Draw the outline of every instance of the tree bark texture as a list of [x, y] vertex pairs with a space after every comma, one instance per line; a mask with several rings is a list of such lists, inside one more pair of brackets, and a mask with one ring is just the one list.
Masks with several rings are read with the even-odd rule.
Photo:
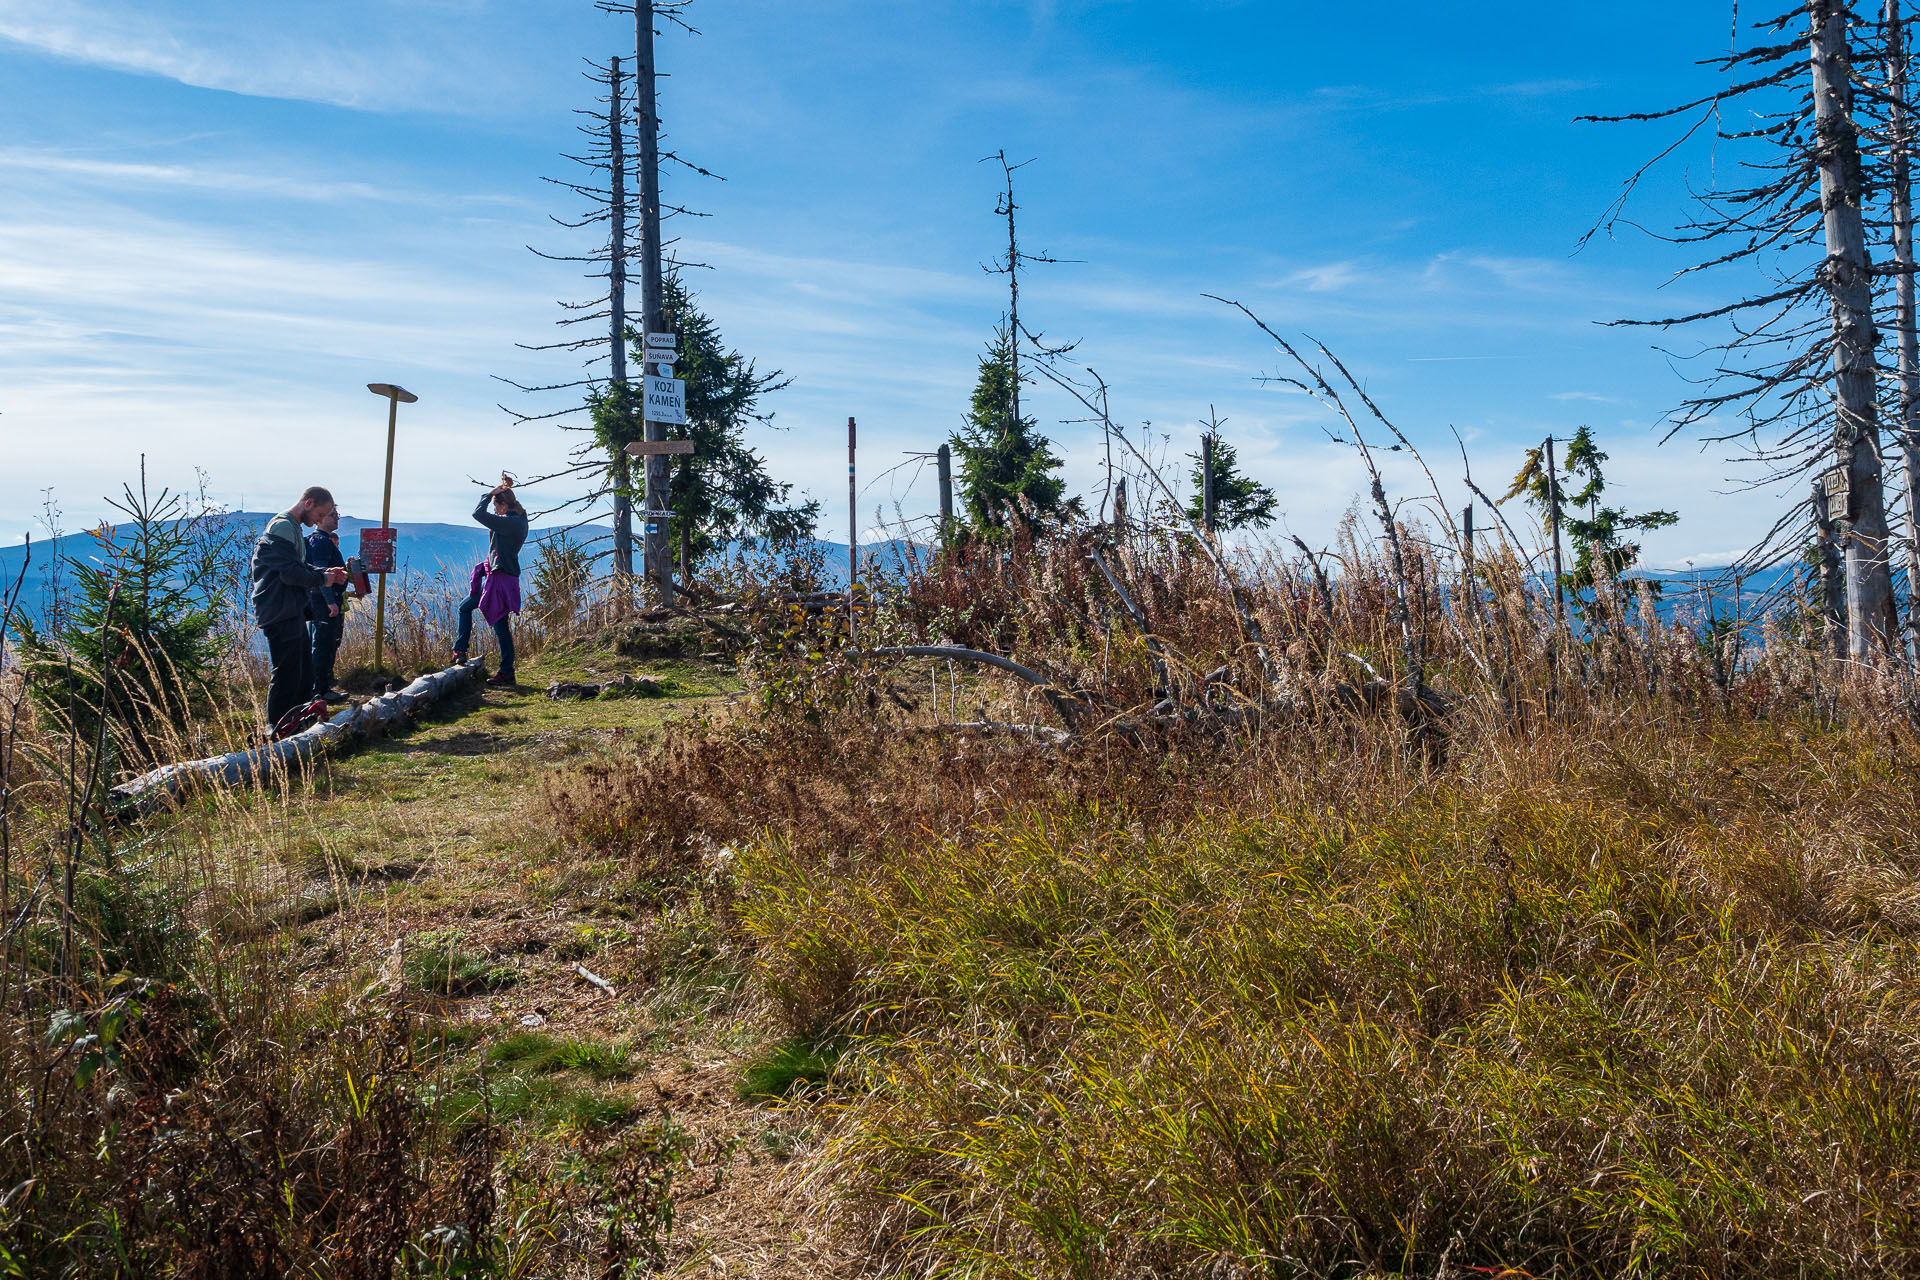
[[1827, 254], [1823, 276], [1833, 315], [1834, 439], [1836, 462], [1846, 481], [1846, 519], [1841, 522], [1848, 615], [1848, 650], [1855, 660], [1871, 659], [1890, 645], [1893, 608], [1886, 516], [1879, 453], [1875, 388], [1877, 335], [1862, 214], [1862, 173], [1858, 131], [1854, 119], [1847, 4], [1842, 0], [1809, 0], [1811, 57], [1820, 193]]

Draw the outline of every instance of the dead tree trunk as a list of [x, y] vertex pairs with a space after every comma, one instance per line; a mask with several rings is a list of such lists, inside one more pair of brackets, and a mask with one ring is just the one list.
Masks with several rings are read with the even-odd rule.
[[[611, 391], [617, 405], [628, 404], [626, 282], [627, 203], [621, 58], [615, 56], [610, 62], [608, 125], [610, 184], [609, 292]], [[630, 461], [623, 447], [613, 449], [613, 566], [616, 576], [629, 579], [633, 571]]]
[[1819, 614], [1826, 631], [1826, 641], [1837, 655], [1845, 652], [1847, 604], [1839, 548], [1838, 534], [1830, 512], [1827, 486], [1822, 478], [1816, 478], [1812, 486], [1812, 516], [1815, 535], [1816, 575]]
[[116, 813], [146, 812], [183, 797], [197, 788], [239, 787], [278, 774], [283, 776], [304, 762], [358, 740], [369, 740], [397, 730], [425, 709], [473, 685], [484, 671], [481, 661], [476, 659], [419, 677], [403, 689], [342, 710], [330, 720], [273, 743], [220, 756], [168, 765], [110, 789], [107, 802]]
[[[640, 194], [642, 268], [641, 277], [643, 325], [647, 332], [671, 332], [663, 305], [661, 221], [653, 0], [634, 0], [636, 54], [634, 87]], [[673, 572], [668, 521], [661, 515], [670, 505], [669, 459], [663, 454], [646, 458], [644, 495], [645, 517], [644, 557], [646, 573], [654, 581], [661, 603], [673, 603]], [[666, 438], [665, 423], [645, 422], [645, 439], [658, 442]], [[654, 364], [645, 365], [647, 374], [655, 371]]]
[[1821, 204], [1827, 256], [1822, 282], [1832, 305], [1835, 456], [1845, 488], [1845, 518], [1841, 523], [1846, 572], [1849, 654], [1858, 661], [1885, 650], [1892, 638], [1887, 632], [1893, 609], [1886, 519], [1878, 443], [1875, 347], [1878, 339], [1862, 215], [1862, 174], [1858, 130], [1854, 119], [1847, 4], [1842, 0], [1809, 0], [1811, 57]]
[[1216, 519], [1214, 466], [1215, 436], [1211, 431], [1202, 436], [1202, 528], [1208, 537], [1214, 536]]
[[1891, 164], [1889, 191], [1895, 266], [1899, 422], [1897, 427], [1904, 461], [1904, 494], [1907, 511], [1907, 605], [1906, 628], [1915, 660], [1920, 661], [1920, 584], [1920, 334], [1916, 334], [1913, 231], [1910, 161], [1911, 136], [1905, 101], [1907, 89], [1907, 53], [1898, 0], [1886, 0], [1885, 21]]

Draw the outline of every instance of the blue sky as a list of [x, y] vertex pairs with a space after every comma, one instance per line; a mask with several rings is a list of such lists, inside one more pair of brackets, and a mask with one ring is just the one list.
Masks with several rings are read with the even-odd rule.
[[[993, 151], [1034, 162], [1021, 173], [1027, 246], [1081, 262], [1036, 268], [1023, 287], [1023, 315], [1107, 378], [1116, 420], [1144, 424], [1184, 453], [1212, 404], [1250, 471], [1280, 490], [1287, 530], [1323, 542], [1362, 483], [1314, 404], [1255, 379], [1279, 366], [1257, 330], [1202, 294], [1241, 298], [1285, 334], [1309, 333], [1337, 350], [1451, 483], [1460, 468], [1449, 425], [1465, 435], [1483, 485], [1510, 475], [1525, 444], [1588, 422], [1600, 432], [1623, 501], [1679, 509], [1683, 523], [1648, 540], [1654, 564], [1722, 559], [1770, 524], [1782, 496], [1727, 494], [1736, 467], [1684, 440], [1659, 448], [1659, 420], [1687, 386], [1647, 333], [1594, 322], [1726, 300], [1719, 285], [1669, 282], [1675, 251], [1641, 236], [1574, 247], [1632, 170], [1671, 136], [1655, 128], [1573, 124], [1575, 115], [1663, 106], [1711, 86], [1696, 61], [1726, 47], [1730, 12], [1723, 2], [1433, 5], [1388, 1], [1361, 9], [1285, 0], [699, 0], [690, 16], [703, 35], [662, 34], [662, 114], [671, 145], [727, 181], [669, 172], [667, 198], [712, 214], [673, 222], [704, 304], [733, 344], [794, 378], [756, 442], [781, 476], [826, 501], [835, 535], [844, 521], [844, 419], [861, 419], [863, 473], [873, 476], [954, 429], [1005, 293], [979, 266], [1000, 249]], [[377, 516], [385, 413], [364, 383], [397, 380], [422, 396], [402, 412], [395, 518], [462, 520], [477, 476], [550, 469], [572, 442], [558, 430], [510, 423], [494, 375], [548, 382], [571, 376], [566, 357], [515, 348], [552, 339], [557, 299], [584, 297], [591, 286], [524, 247], [577, 252], [589, 242], [546, 221], [573, 209], [553, 177], [591, 93], [580, 60], [627, 51], [631, 26], [581, 0], [334, 0], [324, 5], [206, 0], [0, 0], [0, 443], [0, 538], [18, 540], [51, 486], [71, 526], [96, 518], [145, 451], [154, 481], [191, 486], [197, 466], [227, 504], [278, 508], [309, 482], [329, 483], [352, 513]], [[1037, 387], [1030, 400], [1082, 492], [1098, 483], [1100, 446], [1064, 397]], [[1703, 147], [1663, 168], [1633, 207], [1651, 225], [1673, 219], [1686, 177], [1715, 160]], [[932, 479], [903, 472], [866, 490], [862, 508], [929, 509]]]

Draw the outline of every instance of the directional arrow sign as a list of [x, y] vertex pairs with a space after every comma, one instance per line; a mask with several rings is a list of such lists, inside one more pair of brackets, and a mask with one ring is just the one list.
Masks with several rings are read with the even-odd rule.
[[685, 409], [685, 382], [679, 379], [649, 375], [645, 379], [645, 421], [684, 425], [687, 421]]
[[677, 335], [672, 333], [661, 333], [649, 332], [644, 335], [644, 344], [648, 349], [661, 348], [672, 350], [677, 347]]
[[629, 443], [625, 448], [631, 456], [689, 455], [694, 452], [694, 443], [690, 440], [665, 440], [661, 441], [638, 441]]

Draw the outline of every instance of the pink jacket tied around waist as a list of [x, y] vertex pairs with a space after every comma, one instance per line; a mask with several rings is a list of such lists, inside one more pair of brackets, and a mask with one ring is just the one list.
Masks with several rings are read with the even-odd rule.
[[519, 576], [490, 573], [486, 562], [474, 566], [470, 581], [470, 595], [477, 595], [479, 599], [479, 611], [488, 625], [496, 625], [507, 616], [520, 612], [522, 607]]

